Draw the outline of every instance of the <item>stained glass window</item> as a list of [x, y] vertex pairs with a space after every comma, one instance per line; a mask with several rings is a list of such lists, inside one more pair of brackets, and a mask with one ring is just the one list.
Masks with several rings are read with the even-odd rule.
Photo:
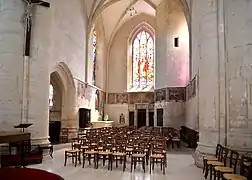
[[143, 30], [139, 33], [137, 35], [133, 40], [132, 44], [133, 50], [132, 78], [132, 85], [133, 87], [144, 88], [148, 86], [153, 86], [154, 84], [154, 41], [152, 36], [147, 32]]
[[54, 86], [50, 85], [49, 90], [49, 107], [53, 107], [54, 103], [53, 105], [53, 87]]
[[93, 63], [93, 67], [92, 78], [92, 82], [95, 86], [96, 74], [96, 66], [97, 50], [97, 39], [96, 32], [94, 29], [92, 39], [92, 48], [93, 52], [92, 50], [93, 55], [92, 53], [93, 57], [92, 56]]

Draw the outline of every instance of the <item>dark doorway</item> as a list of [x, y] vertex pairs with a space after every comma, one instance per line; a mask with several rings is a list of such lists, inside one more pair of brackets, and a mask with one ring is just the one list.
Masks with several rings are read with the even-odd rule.
[[134, 126], [134, 111], [130, 111], [129, 114], [129, 126]]
[[149, 126], [152, 127], [154, 126], [154, 112], [149, 112]]
[[61, 126], [61, 122], [59, 121], [50, 121], [49, 124], [49, 134], [50, 138], [49, 139], [52, 145], [53, 144], [58, 144], [60, 141], [60, 136]]
[[140, 109], [138, 110], [137, 121], [137, 128], [139, 128], [145, 126], [146, 126], [146, 109]]
[[163, 126], [163, 109], [157, 109], [157, 126]]
[[84, 128], [88, 127], [88, 125], [90, 122], [90, 111], [89, 109], [81, 108], [79, 110], [79, 128]]

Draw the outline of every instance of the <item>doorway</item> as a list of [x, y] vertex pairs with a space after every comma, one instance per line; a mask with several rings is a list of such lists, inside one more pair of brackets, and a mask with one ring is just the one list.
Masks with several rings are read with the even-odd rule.
[[163, 127], [163, 109], [157, 109], [157, 126], [159, 126]]
[[137, 128], [142, 128], [140, 127], [146, 126], [146, 109], [139, 109], [137, 112]]
[[88, 127], [88, 125], [90, 122], [90, 111], [89, 109], [81, 108], [79, 110], [79, 128], [84, 128]]
[[152, 127], [154, 126], [154, 112], [149, 112], [149, 126]]
[[130, 111], [129, 114], [129, 126], [134, 126], [134, 111]]
[[55, 72], [53, 72], [50, 76], [49, 96], [49, 139], [52, 144], [58, 144], [60, 141], [60, 132], [62, 124], [62, 102], [63, 88], [63, 84], [61, 79], [57, 73]]

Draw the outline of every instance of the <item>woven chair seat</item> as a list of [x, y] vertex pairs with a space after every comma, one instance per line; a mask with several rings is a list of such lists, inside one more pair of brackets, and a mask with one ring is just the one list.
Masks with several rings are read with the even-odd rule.
[[66, 150], [65, 152], [70, 153], [76, 153], [80, 151], [76, 149], [74, 150], [70, 149], [68, 149], [70, 150]]
[[97, 153], [100, 155], [111, 155], [112, 153], [113, 152], [109, 152], [101, 151]]
[[223, 177], [227, 180], [247, 180], [247, 178], [238, 174], [224, 174]]
[[215, 161], [207, 161], [208, 166], [209, 165], [216, 166], [224, 166], [224, 163], [223, 162]]
[[218, 158], [214, 156], [204, 156], [203, 159], [209, 161], [218, 161]]
[[87, 154], [91, 154], [90, 155], [99, 153], [96, 151], [87, 151], [83, 153]]
[[132, 157], [141, 158], [145, 157], [147, 155], [143, 154], [132, 154]]
[[154, 154], [150, 156], [151, 158], [160, 159], [164, 158], [164, 155], [160, 154]]
[[115, 152], [117, 153], [113, 153], [113, 156], [126, 156], [126, 153], [125, 153]]
[[218, 166], [214, 168], [216, 169], [214, 170], [222, 172], [223, 173], [233, 173], [234, 171], [234, 169], [229, 167]]

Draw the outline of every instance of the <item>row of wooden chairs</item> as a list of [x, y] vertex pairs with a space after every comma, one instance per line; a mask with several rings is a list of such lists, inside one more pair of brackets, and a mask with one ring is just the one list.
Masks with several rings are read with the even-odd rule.
[[[204, 156], [203, 159], [203, 173], [205, 173], [205, 178], [206, 180], [210, 171], [210, 180], [212, 179], [212, 176], [214, 176], [214, 180], [216, 180], [217, 177], [219, 179], [218, 180], [222, 179], [227, 180], [246, 180], [248, 176], [252, 173], [252, 159], [243, 155], [241, 157], [241, 161], [239, 158], [240, 156], [238, 152], [227, 148], [219, 144], [217, 144], [215, 156]], [[240, 170], [240, 174], [236, 174], [238, 169], [238, 166]], [[238, 161], [240, 161], [239, 165]]]
[[108, 162], [108, 169], [112, 170], [113, 162], [116, 162], [116, 168], [118, 165], [118, 160], [123, 166], [123, 171], [125, 170], [127, 157], [128, 155], [131, 159], [131, 171], [136, 168], [136, 163], [141, 163], [144, 172], [146, 171], [145, 167], [150, 160], [151, 165], [150, 168], [150, 174], [151, 172], [151, 166], [154, 170], [154, 163], [161, 163], [161, 169], [165, 174], [165, 167], [167, 167], [166, 160], [165, 142], [167, 142], [163, 136], [155, 136], [150, 132], [137, 132], [134, 128], [126, 127], [122, 128], [104, 128], [89, 130], [81, 134], [81, 139], [77, 138], [72, 144], [72, 149], [65, 152], [65, 166], [67, 162], [67, 158], [72, 157], [73, 163], [75, 160], [75, 166], [77, 166], [77, 161], [81, 162], [81, 153], [83, 158], [83, 168], [85, 165], [85, 160], [87, 159], [91, 165], [91, 160], [95, 161], [94, 162], [94, 168], [98, 168], [99, 160], [103, 160], [103, 166], [107, 160]]

